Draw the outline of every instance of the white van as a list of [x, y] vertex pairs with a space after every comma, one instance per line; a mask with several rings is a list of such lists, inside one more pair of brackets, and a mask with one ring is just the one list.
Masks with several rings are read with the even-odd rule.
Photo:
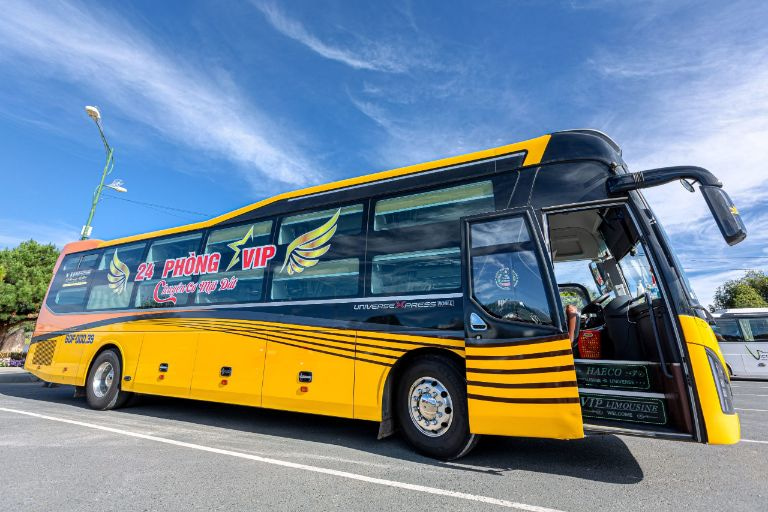
[[718, 310], [713, 314], [717, 324], [716, 333], [731, 376], [740, 377], [759, 377], [768, 379], [768, 308], [742, 308]]

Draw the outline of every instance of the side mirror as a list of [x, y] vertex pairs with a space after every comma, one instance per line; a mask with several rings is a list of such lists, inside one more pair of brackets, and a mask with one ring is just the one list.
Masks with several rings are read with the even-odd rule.
[[575, 306], [578, 310], [582, 310], [585, 306], [591, 302], [589, 296], [587, 289], [583, 286], [579, 284], [569, 284], [562, 284], [558, 285], [558, 288], [561, 299], [564, 306], [571, 305]]
[[726, 192], [721, 188], [714, 186], [706, 186], [702, 185], [700, 189], [724, 239], [730, 245], [734, 245], [740, 242], [746, 238], [746, 228], [736, 207]]
[[700, 167], [684, 166], [677, 166], [650, 170], [613, 176], [607, 179], [606, 186], [609, 195], [617, 195], [625, 193], [631, 190], [636, 190], [658, 186], [678, 179], [688, 191], [694, 191], [690, 181], [698, 182], [710, 210], [726, 242], [730, 245], [735, 245], [746, 238], [746, 228], [734, 204], [722, 187], [722, 183], [709, 171]]

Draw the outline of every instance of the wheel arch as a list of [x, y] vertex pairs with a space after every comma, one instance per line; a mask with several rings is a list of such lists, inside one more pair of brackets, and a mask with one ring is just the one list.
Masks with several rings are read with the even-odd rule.
[[383, 439], [395, 433], [396, 429], [396, 412], [394, 391], [404, 370], [415, 361], [431, 356], [446, 359], [457, 367], [463, 375], [466, 375], [466, 366], [464, 358], [452, 350], [441, 348], [425, 347], [409, 351], [399, 358], [387, 375], [382, 392], [382, 413], [379, 431], [377, 439]]
[[113, 350], [117, 353], [121, 366], [121, 370], [124, 370], [124, 357], [122, 349], [117, 342], [112, 341], [108, 341], [98, 348], [91, 357], [83, 376], [80, 385], [85, 386], [94, 362], [99, 355], [107, 350]]

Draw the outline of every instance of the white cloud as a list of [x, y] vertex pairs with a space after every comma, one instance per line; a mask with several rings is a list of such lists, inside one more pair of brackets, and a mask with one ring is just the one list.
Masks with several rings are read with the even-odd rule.
[[155, 44], [133, 26], [94, 5], [84, 6], [68, 3], [44, 3], [5, 1], [0, 19], [0, 61], [5, 73], [23, 73], [28, 68], [34, 68], [35, 79], [63, 80], [83, 86], [96, 97], [104, 98], [125, 117], [145, 124], [168, 138], [198, 149], [211, 152], [240, 164], [241, 173], [257, 190], [264, 187], [264, 177], [291, 184], [306, 184], [320, 179], [316, 167], [276, 128], [276, 124], [247, 102], [233, 85], [214, 78], [214, 73], [181, 60], [176, 49], [167, 49]]
[[464, 124], [451, 113], [441, 112], [429, 112], [429, 119], [412, 120], [413, 115], [400, 116], [380, 102], [361, 100], [350, 96], [350, 100], [355, 107], [384, 131], [386, 137], [378, 138], [371, 149], [376, 155], [381, 165], [395, 167], [428, 161], [475, 151], [511, 142], [501, 137], [488, 126], [481, 124]]
[[56, 247], [61, 248], [68, 243], [79, 239], [79, 231], [76, 227], [63, 223], [54, 221], [46, 223], [36, 223], [22, 220], [7, 218], [0, 218], [0, 249], [5, 248], [12, 248], [17, 246], [22, 242], [32, 239], [42, 244], [53, 243]]
[[342, 63], [355, 69], [397, 73], [405, 72], [415, 65], [427, 63], [406, 53], [392, 45], [372, 41], [356, 34], [354, 48], [326, 42], [311, 32], [300, 22], [289, 17], [272, 2], [260, 1], [252, 2], [264, 15], [269, 23], [280, 33], [300, 43], [324, 58]]

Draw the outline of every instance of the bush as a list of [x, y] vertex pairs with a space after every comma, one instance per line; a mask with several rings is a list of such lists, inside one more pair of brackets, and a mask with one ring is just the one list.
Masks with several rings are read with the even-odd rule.
[[25, 362], [26, 354], [22, 352], [5, 352], [0, 354], [0, 367], [23, 367]]

